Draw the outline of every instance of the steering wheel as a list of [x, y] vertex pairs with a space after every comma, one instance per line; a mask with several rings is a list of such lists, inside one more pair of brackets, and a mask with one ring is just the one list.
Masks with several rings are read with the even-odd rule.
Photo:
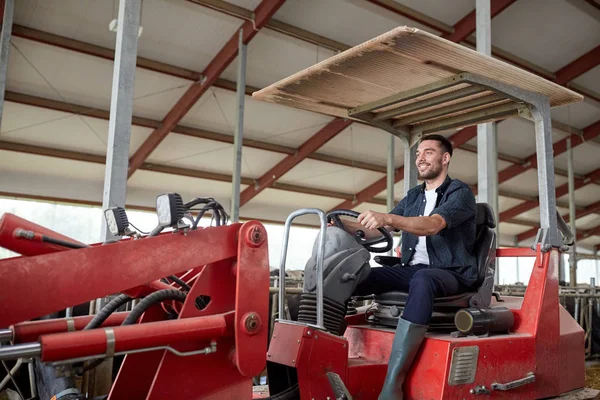
[[[353, 235], [357, 242], [370, 252], [379, 253], [387, 252], [393, 248], [393, 240], [392, 236], [388, 230], [384, 228], [379, 228], [377, 229], [381, 234], [381, 236], [369, 239], [367, 239], [363, 230], [357, 230], [356, 234]], [[337, 227], [346, 231], [347, 230], [339, 216], [348, 216], [356, 218], [360, 215], [357, 211], [340, 209], [329, 212], [326, 216], [328, 224], [332, 222]], [[380, 243], [386, 243], [385, 247], [376, 247], [374, 246]]]

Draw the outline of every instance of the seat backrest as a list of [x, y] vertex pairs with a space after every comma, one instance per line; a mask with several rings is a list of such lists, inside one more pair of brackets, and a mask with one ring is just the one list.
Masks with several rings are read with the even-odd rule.
[[493, 209], [486, 203], [477, 203], [476, 218], [476, 227], [475, 254], [477, 262], [478, 274], [478, 279], [474, 287], [478, 292], [470, 299], [470, 305], [474, 307], [486, 307], [490, 305], [494, 283], [494, 277], [496, 262], [496, 234], [494, 230], [496, 224]]

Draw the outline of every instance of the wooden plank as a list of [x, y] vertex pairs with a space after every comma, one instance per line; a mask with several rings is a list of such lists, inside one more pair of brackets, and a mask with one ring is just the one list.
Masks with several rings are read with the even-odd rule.
[[253, 94], [258, 99], [340, 117], [347, 117], [348, 110], [394, 95], [438, 82], [463, 72], [469, 72], [547, 96], [552, 106], [564, 105], [584, 100], [582, 96], [564, 87], [504, 62], [481, 54], [475, 51], [415, 28], [398, 27], [378, 37], [354, 47], [271, 85]]

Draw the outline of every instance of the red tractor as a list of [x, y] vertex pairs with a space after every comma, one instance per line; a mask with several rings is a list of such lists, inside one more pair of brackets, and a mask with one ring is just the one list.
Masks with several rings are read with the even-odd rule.
[[[174, 232], [89, 247], [12, 215], [5, 215], [1, 222], [0, 245], [20, 252], [24, 256], [0, 261], [0, 274], [4, 287], [0, 304], [0, 325], [10, 327], [1, 334], [13, 345], [0, 347], [0, 360], [33, 357], [57, 371], [73, 371], [72, 366], [85, 361], [83, 368], [109, 357], [125, 355], [108, 399], [251, 399], [253, 379], [267, 367], [271, 399], [376, 399], [383, 383], [395, 327], [407, 294], [395, 292], [378, 295], [370, 306], [348, 311], [347, 304], [357, 283], [369, 272], [370, 251], [387, 251], [391, 246], [390, 234], [368, 241], [345, 233], [339, 214], [354, 214], [340, 210], [327, 216], [336, 225], [323, 229], [305, 271], [305, 282], [297, 321], [277, 319], [267, 349], [269, 325], [269, 268], [265, 228], [257, 221], [199, 229], [182, 226], [178, 215]], [[409, 399], [450, 399], [486, 397], [520, 399], [549, 398], [584, 387], [584, 332], [559, 304], [557, 272], [559, 250], [495, 249], [494, 220], [490, 208], [483, 204], [478, 205], [477, 253], [481, 281], [477, 290], [463, 295], [437, 299], [432, 326], [404, 386]], [[496, 257], [531, 257], [534, 266], [525, 298], [493, 297], [492, 288]], [[115, 299], [119, 305], [134, 298], [144, 298], [129, 313], [117, 312], [113, 303], [96, 315], [22, 322], [114, 293], [122, 293]], [[326, 217], [320, 210], [300, 210], [287, 221], [285, 252], [291, 219], [305, 212], [316, 212], [324, 226]], [[285, 284], [280, 286], [280, 315], [282, 315]], [[375, 257], [381, 263], [394, 262], [393, 257]], [[165, 277], [173, 277], [170, 284], [160, 280]], [[285, 274], [285, 256], [280, 273]]]
[[[368, 239], [346, 232], [340, 214], [357, 215], [344, 210], [328, 214], [314, 209], [296, 211], [287, 220], [280, 274], [279, 317], [269, 333], [269, 269], [266, 229], [257, 221], [227, 225], [223, 210], [211, 199], [195, 199], [185, 204], [178, 195], [168, 194], [157, 197], [158, 227], [145, 237], [130, 232], [124, 209], [105, 210], [109, 229], [122, 240], [88, 246], [11, 215], [5, 215], [0, 224], [0, 245], [23, 256], [0, 261], [0, 339], [12, 343], [0, 348], [0, 360], [34, 359], [49, 385], [95, 368], [101, 360], [124, 356], [107, 399], [148, 400], [253, 399], [253, 378], [267, 371], [271, 399], [376, 399], [383, 384], [397, 321], [406, 300], [406, 293], [392, 292], [376, 296], [368, 306], [351, 306], [366, 299], [351, 299], [355, 287], [369, 273], [371, 252], [391, 250], [392, 238], [385, 230], [380, 238]], [[254, 94], [255, 98], [360, 121], [387, 131], [405, 140], [404, 183], [409, 188], [415, 184], [413, 145], [422, 135], [520, 115], [535, 123], [541, 228], [532, 248], [497, 249], [494, 213], [486, 204], [478, 204], [476, 253], [480, 280], [472, 292], [436, 300], [431, 327], [404, 382], [405, 398], [417, 400], [586, 398], [597, 395], [584, 390], [584, 332], [558, 301], [558, 260], [572, 236], [556, 210], [550, 107], [582, 100], [568, 89], [418, 29], [401, 27], [335, 56]], [[317, 214], [322, 228], [305, 271], [305, 280], [297, 318], [285, 320], [285, 257], [290, 226], [293, 218], [306, 212]], [[497, 257], [530, 257], [534, 268], [524, 297], [499, 297], [493, 294], [494, 268]], [[41, 320], [30, 320], [110, 295], [118, 295], [95, 315]], [[199, 229], [198, 221], [209, 207], [219, 226]], [[78, 398], [68, 379], [59, 392], [63, 399]], [[115, 312], [133, 299], [138, 303], [128, 312]], [[393, 258], [378, 256], [381, 264], [396, 264]]]

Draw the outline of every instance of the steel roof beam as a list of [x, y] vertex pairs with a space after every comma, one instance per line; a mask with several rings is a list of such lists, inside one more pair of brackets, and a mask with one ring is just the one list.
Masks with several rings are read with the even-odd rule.
[[[96, 118], [107, 120], [109, 119], [109, 113], [108, 111], [34, 96], [8, 91], [6, 94], [6, 101], [59, 111]], [[307, 158], [334, 164], [382, 173], [386, 172], [385, 166], [318, 153], [311, 153]], [[233, 136], [229, 135], [181, 125], [177, 125], [171, 132], [197, 138], [233, 144]], [[298, 150], [297, 148], [246, 138], [243, 141], [243, 146], [268, 151], [291, 155], [297, 154]], [[132, 124], [137, 126], [156, 129], [160, 126], [161, 122], [156, 120], [140, 117], [133, 116], [132, 120]]]
[[240, 196], [240, 208], [264, 190], [272, 185], [278, 179], [297, 165], [302, 161], [340, 133], [353, 122], [346, 119], [336, 118], [316, 133], [299, 147], [297, 153], [286, 157], [260, 177], [256, 182], [245, 189]]
[[234, 33], [227, 43], [203, 71], [201, 80], [191, 85], [186, 92], [169, 111], [163, 120], [161, 126], [154, 131], [138, 149], [130, 159], [129, 166], [129, 177], [137, 170], [168, 134], [181, 120], [194, 105], [197, 101], [219, 77], [235, 58], [238, 52], [238, 31], [243, 30], [243, 43], [248, 44], [286, 0], [262, 0], [254, 12], [254, 20], [244, 22], [241, 28]]
[[600, 64], [600, 45], [599, 45], [576, 60], [563, 67], [555, 73], [556, 77], [555, 82], [561, 85], [565, 85], [593, 68]]
[[[18, 25], [14, 25], [13, 30], [13, 35], [30, 40], [105, 59], [110, 60], [114, 60], [114, 50], [91, 44], [73, 39]], [[202, 74], [191, 70], [138, 56], [136, 63], [137, 67], [193, 81], [200, 81]], [[219, 78], [215, 82], [213, 86], [232, 91], [236, 91], [236, 82], [231, 81]], [[560, 130], [566, 133], [580, 133], [579, 129], [571, 127], [557, 121], [552, 121], [553, 128]], [[250, 96], [261, 88], [246, 85], [245, 92]], [[547, 74], [536, 72], [537, 74], [552, 80], [556, 78], [551, 72]], [[590, 97], [588, 94], [582, 92], [585, 96]], [[219, 4], [222, 2], [217, 0]], [[228, 5], [234, 7], [238, 6]]]
[[[536, 168], [537, 164], [537, 155], [534, 153], [525, 159], [523, 164], [516, 164], [506, 168], [499, 172], [499, 178], [498, 176], [499, 183], [505, 182], [525, 172], [530, 169]], [[583, 129], [583, 135], [579, 136], [574, 134], [570, 135], [573, 147], [577, 146], [600, 135], [600, 120]], [[553, 153], [555, 157], [567, 151], [567, 137], [553, 144]]]
[[[104, 165], [106, 160], [105, 155], [100, 155], [32, 145], [5, 141], [0, 141], [0, 150], [57, 158], [91, 163]], [[223, 174], [205, 171], [151, 163], [144, 163], [140, 168], [140, 170], [176, 175], [230, 183], [232, 179], [230, 175]], [[282, 183], [276, 183], [271, 186], [272, 189], [331, 198], [349, 199], [353, 199], [353, 194], [330, 190], [327, 190]], [[241, 178], [241, 183], [245, 185], [254, 185], [255, 181], [253, 178]], [[379, 199], [372, 199], [371, 202], [375, 204], [385, 205], [385, 200]]]
[[[592, 213], [596, 213], [600, 212], [600, 201], [598, 201], [588, 206], [583, 210], [577, 211], [576, 216], [576, 220]], [[520, 242], [535, 236], [538, 230], [538, 226], [527, 231], [517, 235], [517, 240]], [[566, 214], [563, 217], [567, 223], [569, 220], [569, 216], [570, 215]], [[586, 232], [582, 232], [582, 236], [586, 234]], [[594, 228], [593, 231], [597, 231], [595, 230], [599, 228]]]
[[[499, 218], [501, 222], [509, 219], [535, 208], [539, 205], [538, 198], [534, 199], [528, 200], [501, 213]], [[583, 179], [575, 179], [575, 190], [579, 189], [587, 185], [595, 182], [600, 176], [600, 168], [586, 175]], [[568, 183], [566, 183], [556, 188], [556, 199], [568, 194]], [[580, 208], [579, 211], [585, 210]]]

